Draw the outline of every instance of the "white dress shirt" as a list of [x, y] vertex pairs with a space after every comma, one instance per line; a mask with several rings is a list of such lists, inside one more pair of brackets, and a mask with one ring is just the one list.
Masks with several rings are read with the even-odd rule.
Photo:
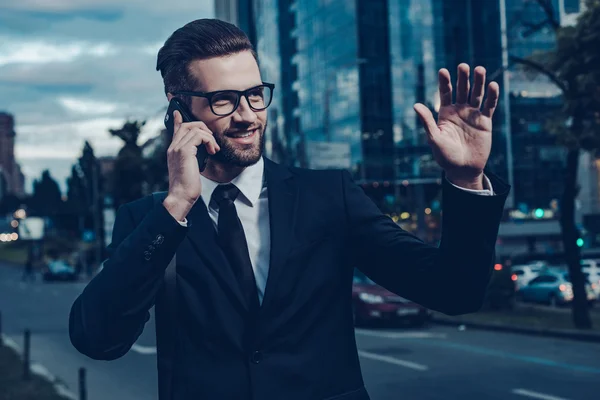
[[[234, 203], [239, 218], [242, 224], [248, 246], [249, 254], [255, 276], [260, 303], [262, 304], [269, 270], [270, 252], [270, 236], [269, 213], [266, 181], [264, 179], [264, 161], [262, 157], [257, 163], [244, 169], [242, 173], [231, 181], [240, 191]], [[219, 183], [211, 180], [201, 175], [202, 187], [201, 196], [208, 208], [208, 212], [215, 228], [218, 229], [218, 210], [212, 208], [210, 202], [212, 194]], [[484, 190], [475, 190], [463, 188], [450, 183], [457, 188], [480, 195], [493, 195], [493, 189], [488, 178], [484, 176]], [[187, 227], [187, 220], [177, 222]]]

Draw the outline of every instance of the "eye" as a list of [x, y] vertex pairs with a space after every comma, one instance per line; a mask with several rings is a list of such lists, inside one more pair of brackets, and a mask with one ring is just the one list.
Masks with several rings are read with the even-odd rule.
[[234, 92], [223, 92], [217, 94], [212, 97], [212, 104], [218, 106], [224, 106], [236, 103], [237, 99], [237, 94]]

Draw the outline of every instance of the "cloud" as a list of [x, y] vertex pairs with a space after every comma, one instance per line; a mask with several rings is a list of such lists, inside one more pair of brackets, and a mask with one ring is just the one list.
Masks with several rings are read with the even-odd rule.
[[160, 74], [155, 70], [157, 52], [171, 33], [193, 19], [212, 17], [214, 0], [179, 0], [176, 4], [159, 0], [0, 0], [0, 110], [10, 112], [15, 116], [16, 154], [29, 183], [40, 175], [43, 169], [48, 168], [61, 184], [68, 175], [71, 165], [80, 154], [84, 141], [89, 139], [98, 155], [115, 155], [122, 145], [120, 139], [111, 137], [107, 129], [120, 127], [127, 119], [147, 120], [140, 143], [156, 134], [163, 126], [162, 120], [166, 103]]
[[121, 0], [46, 0], [42, 1], [36, 0], [21, 0], [17, 1], [5, 0], [0, 3], [2, 8], [16, 10], [23, 10], [36, 12], [59, 13], [63, 13], [77, 11], [94, 11], [110, 9], [146, 9], [155, 12], [164, 12], [173, 13], [189, 11], [200, 11], [210, 15], [214, 14], [213, 7], [214, 0], [179, 0], [175, 3], [158, 0], [129, 0], [125, 1]]
[[77, 58], [83, 56], [102, 57], [116, 53], [116, 49], [109, 43], [99, 43], [95, 44], [83, 42], [71, 42], [57, 45], [45, 40], [39, 40], [20, 42], [14, 42], [6, 34], [0, 37], [0, 66], [11, 64], [39, 64], [55, 62], [71, 62]]
[[71, 111], [80, 115], [83, 114], [89, 115], [102, 114], [108, 114], [116, 111], [119, 107], [118, 103], [112, 103], [92, 100], [80, 99], [66, 97], [58, 98], [58, 102], [65, 108], [69, 111]]

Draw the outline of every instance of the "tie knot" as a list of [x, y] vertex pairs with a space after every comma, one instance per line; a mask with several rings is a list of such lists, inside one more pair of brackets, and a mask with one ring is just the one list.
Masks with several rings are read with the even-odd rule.
[[229, 202], [233, 203], [239, 194], [240, 192], [238, 188], [233, 184], [229, 183], [230, 184], [220, 185], [216, 187], [212, 195], [212, 199], [220, 208], [225, 202]]

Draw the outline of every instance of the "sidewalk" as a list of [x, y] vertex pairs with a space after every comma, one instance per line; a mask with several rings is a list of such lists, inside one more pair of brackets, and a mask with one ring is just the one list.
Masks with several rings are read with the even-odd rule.
[[7, 337], [3, 337], [1, 341], [5, 344], [0, 346], [0, 389], [0, 400], [75, 400], [76, 398], [73, 394], [67, 391], [62, 384], [43, 367], [35, 363], [30, 366], [30, 376], [28, 380], [23, 379], [24, 369], [24, 365], [20, 354], [18, 348], [14, 342], [10, 341]]
[[593, 326], [592, 330], [584, 330], [574, 329], [570, 309], [554, 309], [547, 307], [523, 304], [517, 304], [513, 311], [494, 312], [490, 311], [481, 311], [473, 314], [451, 317], [437, 312], [433, 313], [433, 322], [440, 324], [458, 326], [462, 325], [473, 328], [533, 335], [562, 338], [600, 343], [600, 313], [595, 310], [589, 310]]

